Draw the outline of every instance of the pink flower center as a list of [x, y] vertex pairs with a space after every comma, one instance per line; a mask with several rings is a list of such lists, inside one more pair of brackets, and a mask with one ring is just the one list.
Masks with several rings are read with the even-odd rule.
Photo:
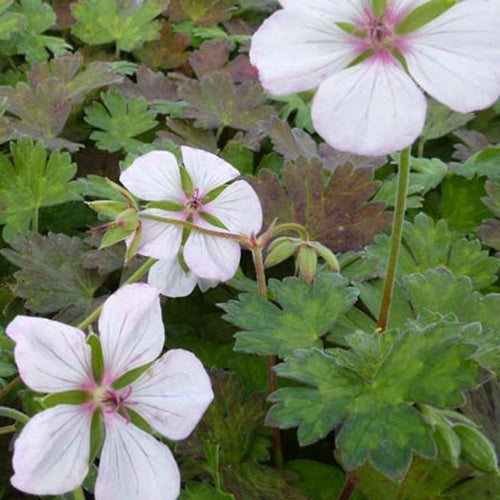
[[123, 412], [126, 418], [129, 419], [125, 406], [130, 403], [129, 398], [132, 392], [132, 386], [125, 387], [127, 388], [117, 390], [110, 386], [106, 387], [96, 387], [92, 395], [95, 407], [99, 407], [102, 408], [103, 412], [108, 414], [113, 413]]
[[188, 198], [186, 202], [185, 201], [185, 205], [187, 209], [190, 213], [195, 214], [202, 209], [203, 205], [201, 196], [198, 188], [196, 188], [191, 194], [191, 198]]

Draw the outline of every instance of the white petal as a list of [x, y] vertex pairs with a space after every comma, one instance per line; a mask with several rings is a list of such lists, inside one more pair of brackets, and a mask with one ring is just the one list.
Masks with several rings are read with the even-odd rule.
[[147, 284], [131, 284], [121, 288], [106, 300], [99, 321], [99, 332], [102, 346], [105, 368], [105, 376], [108, 382], [116, 379], [129, 371], [152, 361], [158, 357], [163, 348], [165, 337], [159, 298], [159, 290]]
[[171, 297], [183, 297], [189, 295], [195, 287], [197, 282], [197, 278], [190, 270], [186, 273], [179, 264], [178, 256], [171, 259], [163, 259], [154, 264], [149, 272], [148, 279], [149, 284], [159, 289], [164, 296]]
[[16, 342], [14, 354], [21, 378], [30, 388], [38, 392], [60, 392], [79, 389], [91, 382], [92, 378], [90, 355], [91, 349], [86, 343], [85, 333], [75, 328], [50, 319], [22, 316], [17, 316], [7, 327], [6, 332], [9, 337]]
[[388, 5], [387, 10], [389, 13], [391, 18], [397, 23], [405, 17], [412, 11], [421, 5], [422, 5], [430, 0], [388, 0]]
[[35, 415], [25, 426], [14, 444], [13, 468], [15, 473], [10, 482], [18, 489], [34, 495], [58, 495], [72, 490], [79, 486], [87, 475], [90, 449], [90, 430], [92, 415], [92, 411], [84, 405], [59, 405]]
[[184, 165], [191, 178], [195, 188], [199, 188], [200, 196], [204, 196], [214, 189], [226, 183], [239, 176], [240, 172], [230, 164], [213, 154], [202, 150], [186, 146], [182, 146], [181, 148]]
[[[178, 254], [182, 238], [182, 227], [172, 224], [141, 218], [142, 229], [141, 242], [138, 250], [138, 254], [158, 259], [170, 258]], [[152, 215], [165, 218], [177, 219], [182, 220], [184, 218], [180, 212], [172, 212], [156, 209], [147, 209], [139, 213], [143, 215]]]
[[230, 240], [218, 237], [210, 236], [192, 230], [184, 247], [183, 254], [186, 264], [195, 275], [202, 278], [212, 279], [224, 282], [233, 277], [237, 270], [239, 264], [241, 253], [239, 244]]
[[[252, 232], [256, 233], [261, 229], [263, 216], [259, 198], [251, 186], [247, 182], [239, 180], [229, 186], [216, 198], [210, 203], [204, 206], [204, 211], [215, 216], [227, 227], [230, 232], [249, 236]], [[216, 230], [219, 228], [211, 228]]]
[[279, 3], [286, 9], [306, 9], [310, 11], [310, 15], [314, 14], [319, 17], [327, 15], [336, 21], [353, 22], [357, 18], [364, 15], [366, 9], [371, 9], [371, 0], [308, 0], [307, 2], [303, 0], [279, 0]]
[[215, 287], [219, 284], [219, 281], [215, 279], [198, 278], [197, 280], [198, 286], [202, 292], [206, 292], [209, 289]]
[[266, 90], [275, 95], [284, 95], [314, 88], [331, 75], [345, 68], [360, 53], [357, 44], [352, 42], [353, 38], [334, 23], [340, 21], [348, 22], [353, 20], [339, 15], [331, 1], [331, 7], [328, 11], [320, 9], [316, 10], [305, 8], [292, 8], [278, 11], [268, 18], [253, 36], [250, 52], [251, 63], [258, 68], [260, 81]]
[[422, 93], [404, 71], [399, 63], [387, 55], [378, 55], [331, 77], [320, 86], [313, 103], [312, 112], [312, 119], [318, 133], [334, 148], [359, 154], [373, 156], [383, 155], [400, 150], [409, 145], [418, 137], [423, 128], [426, 112], [426, 100]]
[[184, 195], [182, 187], [179, 168], [175, 156], [171, 153], [164, 151], [154, 151], [138, 157], [120, 176], [120, 182], [133, 194], [141, 199], [151, 201], [177, 201], [182, 202]]
[[194, 354], [181, 349], [175, 349], [169, 351], [151, 366], [137, 381], [132, 384], [132, 392], [129, 400], [132, 408], [137, 412], [158, 432], [169, 439], [176, 440], [184, 439], [191, 433], [198, 423], [214, 397], [211, 386], [210, 379], [202, 364]]
[[178, 497], [180, 490], [180, 475], [176, 462], [167, 446], [161, 443], [151, 436], [130, 423], [127, 423], [123, 417], [117, 415], [106, 418], [106, 436], [100, 459], [99, 473], [96, 481], [95, 494], [96, 500], [174, 500]]
[[497, 3], [486, 0], [465, 0], [451, 8], [439, 17], [408, 37], [404, 53], [410, 73], [421, 86], [432, 96], [454, 110], [463, 113], [481, 109], [488, 107], [496, 101], [500, 92], [500, 73], [498, 69], [500, 62], [500, 10]]

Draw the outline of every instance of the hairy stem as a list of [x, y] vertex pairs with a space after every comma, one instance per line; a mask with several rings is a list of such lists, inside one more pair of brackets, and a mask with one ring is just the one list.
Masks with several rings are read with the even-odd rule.
[[21, 378], [18, 376], [12, 380], [4, 387], [0, 390], [0, 401], [6, 397], [10, 392], [14, 388], [21, 383]]
[[380, 312], [377, 326], [382, 333], [386, 330], [391, 304], [396, 272], [401, 244], [409, 180], [411, 147], [408, 147], [401, 152], [398, 173], [398, 178], [397, 195], [393, 221], [390, 252]]
[[[258, 245], [252, 249], [253, 258], [260, 295], [267, 300], [267, 292], [265, 271], [263, 257], [262, 246]], [[279, 428], [273, 426], [272, 430], [273, 438], [273, 448], [275, 464], [277, 468], [282, 469], [284, 465], [284, 462], [281, 443], [281, 437]], [[269, 392], [272, 393], [276, 391], [276, 377], [273, 368], [275, 366], [276, 360], [274, 356], [269, 356], [267, 359], [269, 386]]]
[[81, 487], [79, 487], [72, 491], [72, 493], [74, 500], [86, 500], [85, 494], [84, 493]]
[[6, 407], [0, 407], [0, 417], [3, 417], [11, 419], [24, 424], [28, 422], [29, 418], [28, 416], [21, 412], [12, 408]]
[[38, 207], [34, 209], [31, 224], [31, 229], [34, 233], [38, 233], [39, 231], [39, 211]]
[[16, 433], [17, 429], [14, 423], [13, 425], [3, 426], [5, 427], [0, 427], [0, 435]]

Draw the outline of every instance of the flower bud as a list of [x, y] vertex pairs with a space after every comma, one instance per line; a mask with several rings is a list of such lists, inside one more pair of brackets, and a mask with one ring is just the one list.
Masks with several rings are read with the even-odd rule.
[[317, 269], [317, 254], [314, 248], [307, 245], [300, 245], [297, 256], [296, 265], [300, 275], [304, 280], [308, 284], [312, 283], [315, 277]]
[[87, 202], [85, 203], [93, 210], [100, 214], [113, 218], [117, 217], [120, 213], [127, 209], [127, 204], [123, 202], [114, 201], [110, 200], [97, 200], [99, 201]]
[[461, 446], [461, 457], [475, 469], [484, 472], [491, 473], [498, 472], [498, 465], [496, 453], [494, 448], [490, 441], [478, 430], [468, 425], [462, 424], [458, 424], [453, 427], [453, 430], [460, 440]]
[[272, 242], [269, 246], [267, 257], [265, 261], [265, 267], [267, 268], [272, 267], [288, 259], [297, 251], [300, 241], [294, 238], [282, 237], [283, 238], [278, 238]]
[[323, 245], [318, 242], [311, 242], [310, 244], [312, 248], [314, 248], [317, 253], [327, 264], [332, 271], [336, 272], [340, 272], [340, 266], [338, 261], [336, 257], [332, 251]]

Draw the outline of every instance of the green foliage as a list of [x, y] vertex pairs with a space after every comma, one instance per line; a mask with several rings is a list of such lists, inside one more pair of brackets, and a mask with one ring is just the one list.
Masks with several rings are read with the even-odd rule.
[[41, 0], [20, 0], [19, 4], [14, 4], [9, 14], [23, 20], [22, 28], [13, 33], [9, 40], [0, 45], [2, 53], [9, 55], [20, 54], [24, 54], [28, 62], [43, 61], [47, 60], [51, 52], [55, 56], [63, 54], [72, 48], [61, 38], [42, 34], [53, 27], [56, 21], [56, 16], [52, 8], [48, 3]]
[[15, 143], [11, 143], [10, 149], [12, 161], [5, 155], [0, 155], [0, 204], [3, 208], [0, 212], [0, 224], [4, 224], [3, 235], [4, 239], [11, 239], [14, 235], [27, 232], [33, 219], [37, 224], [38, 210], [42, 207], [56, 205], [72, 200], [80, 199], [78, 185], [71, 181], [76, 172], [76, 165], [71, 162], [70, 156], [66, 153], [54, 152], [49, 156], [42, 144], [33, 142], [29, 139], [22, 139]]
[[[441, 220], [436, 223], [428, 216], [423, 213], [418, 213], [413, 224], [405, 221], [403, 233], [403, 245], [398, 266], [397, 276], [400, 277], [414, 273], [424, 272], [428, 269], [440, 267], [445, 267], [457, 275], [465, 275], [470, 276], [476, 289], [482, 289], [496, 281], [496, 274], [500, 266], [500, 260], [488, 256], [488, 252], [482, 249], [479, 240], [470, 240], [460, 235], [460, 233], [449, 230], [446, 221]], [[384, 275], [389, 252], [389, 236], [383, 235], [377, 237], [374, 245], [367, 247], [363, 254], [365, 258], [372, 259], [380, 276]]]
[[270, 280], [268, 289], [270, 294], [280, 306], [280, 308], [257, 294], [241, 294], [238, 299], [219, 306], [226, 312], [224, 318], [244, 330], [235, 334], [235, 350], [254, 354], [286, 356], [291, 355], [295, 349], [303, 349], [311, 347], [321, 347], [321, 337], [327, 333], [340, 315], [350, 308], [357, 298], [357, 289], [348, 286], [347, 280], [336, 274], [322, 274], [317, 277], [312, 285], [308, 285], [302, 279], [292, 277], [286, 278], [282, 281]]
[[483, 225], [477, 231], [484, 243], [496, 250], [500, 250], [500, 182], [496, 182], [488, 181], [486, 184], [486, 190], [488, 197], [482, 198], [483, 203], [492, 211], [496, 218], [493, 218], [485, 220]]
[[179, 96], [190, 105], [183, 111], [183, 117], [195, 119], [195, 125], [202, 128], [215, 128], [226, 126], [247, 131], [251, 130], [260, 122], [271, 118], [274, 113], [274, 107], [264, 104], [266, 95], [261, 86], [253, 83], [244, 83], [237, 86], [229, 74], [220, 72], [216, 72], [210, 75], [204, 76], [200, 81], [187, 79], [179, 85]]
[[[412, 157], [410, 161], [411, 170], [410, 175], [408, 191], [407, 208], [422, 208], [423, 196], [441, 183], [447, 172], [447, 167], [441, 160], [437, 159], [414, 158]], [[388, 207], [394, 207], [396, 199], [397, 179], [395, 175], [385, 180], [381, 188], [374, 198], [376, 200], [384, 201]]]
[[146, 0], [135, 7], [130, 7], [125, 0], [81, 0], [74, 4], [72, 10], [73, 16], [77, 22], [72, 28], [72, 33], [84, 42], [90, 45], [100, 45], [110, 43], [115, 43], [118, 50], [131, 51], [146, 42], [159, 37], [160, 26], [159, 22], [154, 20], [158, 16], [165, 10], [168, 2], [164, 0]]
[[221, 0], [172, 0], [169, 6], [168, 14], [171, 20], [175, 22], [190, 20], [201, 26], [210, 26], [229, 19], [231, 16], [232, 7], [229, 2]]
[[326, 187], [324, 171], [319, 161], [300, 158], [295, 162], [289, 163], [281, 170], [285, 188], [282, 187], [277, 176], [267, 170], [262, 170], [257, 178], [247, 178], [257, 192], [263, 206], [265, 224], [269, 225], [277, 217], [278, 223], [295, 222], [302, 224], [308, 231], [311, 239], [318, 241], [334, 251], [360, 250], [363, 246], [372, 242], [376, 234], [385, 230], [390, 226], [391, 215], [384, 211], [384, 203], [369, 201], [379, 188], [379, 183], [373, 180], [373, 172], [369, 169], [355, 169], [349, 165], [338, 167], [331, 176]]
[[398, 334], [389, 332], [384, 336], [359, 332], [347, 338], [351, 350], [332, 349], [325, 353], [315, 349], [296, 351], [294, 355], [275, 368], [279, 376], [305, 383], [307, 387], [291, 387], [280, 389], [270, 397], [275, 404], [267, 415], [267, 423], [285, 428], [297, 426], [299, 443], [304, 446], [324, 437], [342, 421], [342, 429], [337, 437], [337, 446], [341, 449], [343, 465], [348, 469], [359, 467], [369, 458], [375, 467], [391, 478], [402, 478], [409, 467], [413, 452], [428, 457], [435, 457], [436, 447], [430, 427], [415, 405], [426, 404], [441, 408], [460, 406], [464, 401], [463, 390], [477, 385], [478, 365], [469, 358], [476, 349], [466, 341], [468, 327], [452, 322], [441, 321], [421, 327], [414, 324]]
[[35, 233], [31, 233], [25, 236], [17, 236], [10, 242], [12, 249], [4, 249], [0, 251], [3, 256], [20, 269], [15, 274], [16, 281], [15, 290], [16, 295], [26, 300], [26, 308], [35, 313], [46, 314], [59, 312], [59, 319], [68, 323], [77, 322], [85, 317], [102, 302], [102, 298], [96, 298], [96, 293], [106, 278], [90, 268], [85, 269], [82, 265], [82, 260], [87, 247], [78, 237], [69, 237], [63, 234], [51, 234], [44, 236]]
[[0, 0], [0, 41], [4, 41], [9, 39], [13, 34], [20, 30], [24, 27], [24, 18], [21, 14], [17, 12], [13, 12], [8, 9], [13, 5], [13, 0]]
[[6, 384], [6, 378], [10, 377], [16, 374], [17, 372], [13, 357], [13, 344], [6, 336], [1, 326], [0, 329], [0, 388]]
[[109, 91], [100, 95], [104, 105], [96, 103], [86, 109], [85, 121], [91, 125], [102, 130], [92, 132], [90, 138], [95, 140], [99, 148], [110, 152], [114, 152], [124, 149], [128, 152], [135, 152], [143, 143], [133, 138], [156, 127], [155, 113], [148, 110], [147, 102], [143, 99], [126, 99], [115, 91]]

